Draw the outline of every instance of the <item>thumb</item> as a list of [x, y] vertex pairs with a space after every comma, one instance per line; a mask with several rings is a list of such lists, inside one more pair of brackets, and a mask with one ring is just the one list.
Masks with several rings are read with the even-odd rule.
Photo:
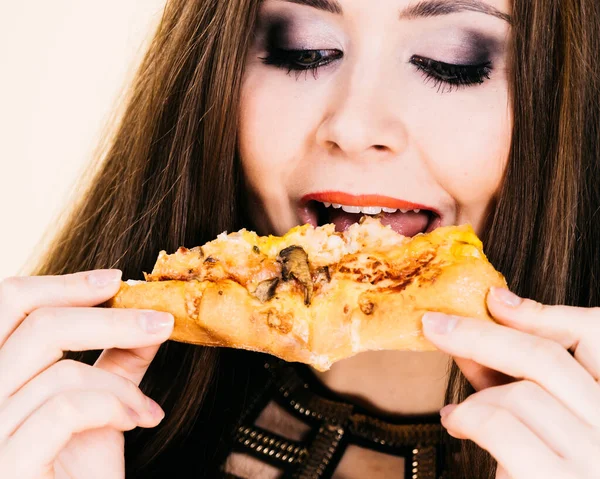
[[161, 344], [132, 349], [108, 349], [103, 351], [94, 366], [121, 376], [132, 381], [137, 385], [139, 385], [160, 347]]
[[513, 382], [514, 378], [503, 373], [491, 369], [481, 365], [472, 360], [468, 359], [455, 357], [454, 360], [461, 371], [472, 386], [477, 391], [490, 387], [507, 384]]

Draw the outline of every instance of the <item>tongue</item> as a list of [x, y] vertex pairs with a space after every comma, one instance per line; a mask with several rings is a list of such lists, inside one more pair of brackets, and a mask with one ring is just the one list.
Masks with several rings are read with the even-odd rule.
[[[429, 217], [427, 213], [417, 213], [413, 212], [403, 213], [399, 211], [395, 213], [382, 213], [377, 216], [383, 225], [389, 225], [393, 230], [402, 235], [411, 237], [417, 234], [425, 231], [429, 222]], [[351, 225], [358, 222], [363, 214], [348, 213], [340, 209], [328, 209], [330, 216], [329, 222], [335, 224], [336, 231], [341, 232], [345, 231]]]

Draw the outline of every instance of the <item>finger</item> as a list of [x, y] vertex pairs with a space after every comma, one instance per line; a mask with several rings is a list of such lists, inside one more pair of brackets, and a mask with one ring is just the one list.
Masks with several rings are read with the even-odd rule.
[[581, 419], [593, 425], [600, 425], [600, 389], [594, 380], [563, 347], [553, 341], [526, 333], [488, 321], [450, 316], [437, 313], [427, 313], [423, 319], [424, 332], [427, 338], [440, 349], [454, 356], [472, 360], [479, 364], [516, 378], [528, 379], [537, 383], [553, 395]]
[[103, 351], [95, 364], [96, 367], [123, 377], [138, 385], [140, 384], [147, 370], [159, 349], [161, 345], [153, 345], [143, 348], [137, 348], [128, 350], [115, 348]]
[[86, 272], [57, 276], [12, 277], [0, 282], [0, 346], [4, 343], [9, 335], [25, 318], [29, 314], [37, 308], [53, 306], [57, 307], [66, 306], [93, 306], [101, 303], [109, 299], [116, 294], [120, 286], [121, 270], [95, 270]]
[[531, 334], [553, 340], [567, 349], [573, 350], [575, 358], [596, 380], [600, 380], [600, 308], [584, 308], [564, 306], [549, 306], [527, 299], [523, 299], [508, 290], [500, 288], [491, 288], [487, 302], [491, 313], [501, 323]]
[[506, 409], [473, 401], [466, 401], [457, 406], [442, 418], [442, 425], [448, 430], [449, 434], [462, 439], [469, 439], [490, 453], [506, 471], [510, 476], [519, 479], [538, 477], [567, 477], [560, 474], [566, 473], [566, 462], [556, 455], [542, 440]]
[[33, 379], [3, 403], [0, 407], [0, 443], [13, 433], [33, 412], [52, 397], [65, 391], [78, 390], [103, 391], [112, 393], [125, 405], [137, 412], [140, 417], [139, 425], [145, 427], [155, 427], [164, 415], [160, 407], [144, 394], [137, 386], [127, 379], [75, 361], [65, 360], [55, 364]]
[[[511, 384], [487, 389], [469, 397], [464, 403], [472, 401], [506, 409], [534, 433], [557, 454], [561, 457], [573, 461], [584, 461], [591, 457], [596, 457], [600, 451], [593, 438], [595, 434], [592, 427], [584, 423], [555, 398], [535, 383], [528, 381], [519, 381]], [[572, 440], [577, 437], [577, 441]]]
[[77, 351], [116, 348], [129, 349], [159, 344], [167, 340], [173, 328], [174, 319], [170, 313], [121, 309], [93, 308], [41, 308], [34, 310], [8, 339], [0, 351], [0, 371], [4, 372], [0, 386], [0, 400], [12, 394], [34, 376], [61, 358], [64, 351]]
[[[68, 443], [74, 434], [88, 430], [109, 427], [122, 431], [131, 430], [138, 425], [137, 413], [123, 405], [115, 395], [107, 392], [78, 390], [65, 392], [52, 398], [36, 410], [6, 442], [0, 452], [0, 463], [14, 473], [12, 477], [35, 477], [50, 467], [59, 453]], [[27, 455], [22, 453], [28, 451]]]

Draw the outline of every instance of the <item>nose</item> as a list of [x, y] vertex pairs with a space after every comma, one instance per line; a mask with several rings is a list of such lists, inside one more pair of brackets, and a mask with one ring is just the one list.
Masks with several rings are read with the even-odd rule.
[[326, 149], [348, 157], [359, 158], [366, 156], [388, 156], [400, 154], [406, 147], [408, 139], [407, 129], [401, 112], [394, 108], [395, 98], [398, 94], [398, 90], [393, 91], [386, 83], [385, 74], [372, 72], [349, 72], [345, 74], [341, 72], [336, 84], [336, 91], [329, 96], [327, 108], [316, 133], [318, 144]]

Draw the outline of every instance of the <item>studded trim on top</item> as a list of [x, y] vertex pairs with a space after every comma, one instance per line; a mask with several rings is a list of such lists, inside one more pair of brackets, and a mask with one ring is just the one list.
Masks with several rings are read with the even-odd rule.
[[307, 448], [294, 441], [284, 439], [279, 436], [260, 429], [256, 426], [250, 427], [239, 426], [235, 440], [238, 444], [264, 456], [284, 463], [295, 464], [293, 463], [303, 462], [308, 452]]
[[[445, 450], [442, 441], [442, 427], [439, 422], [439, 416], [428, 418], [428, 422], [395, 424], [370, 416], [364, 412], [357, 412], [354, 405], [324, 397], [314, 392], [306, 381], [302, 379], [293, 365], [271, 358], [265, 365], [269, 378], [265, 387], [255, 397], [241, 419], [236, 431], [234, 451], [247, 453], [284, 471], [281, 479], [324, 479], [332, 476], [348, 444], [354, 444], [405, 458], [405, 477], [413, 479], [444, 479], [443, 466]], [[305, 442], [287, 439], [254, 425], [255, 420], [270, 401], [275, 401], [299, 419], [313, 427], [313, 431]], [[234, 479], [232, 475], [225, 476]]]

